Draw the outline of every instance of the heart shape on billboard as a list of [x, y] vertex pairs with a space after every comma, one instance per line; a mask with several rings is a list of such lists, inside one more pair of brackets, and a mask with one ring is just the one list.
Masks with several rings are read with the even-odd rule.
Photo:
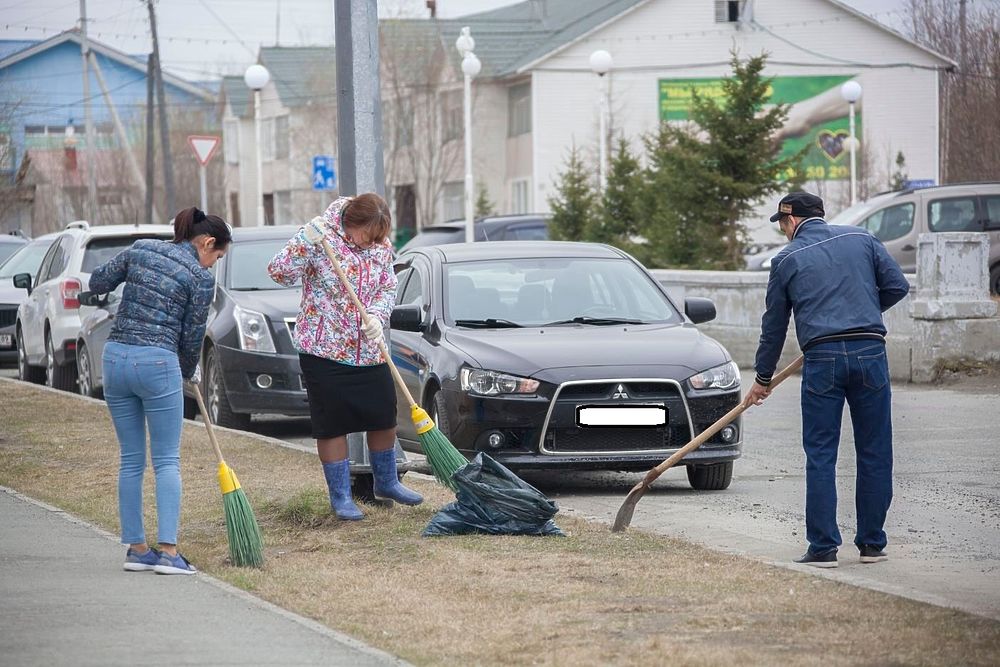
[[836, 161], [843, 153], [845, 149], [845, 141], [849, 135], [848, 131], [844, 130], [838, 130], [835, 132], [823, 129], [817, 134], [817, 144], [828, 157], [832, 161]]

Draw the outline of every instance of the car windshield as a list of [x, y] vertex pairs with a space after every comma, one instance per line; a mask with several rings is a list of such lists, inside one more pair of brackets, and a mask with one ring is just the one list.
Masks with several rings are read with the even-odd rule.
[[681, 322], [682, 318], [648, 276], [630, 259], [556, 258], [511, 259], [455, 263], [445, 266], [445, 318], [450, 324], [476, 328], [534, 327], [549, 325], [587, 324], [596, 326], [621, 324]]
[[888, 198], [885, 197], [873, 197], [871, 199], [857, 203], [842, 211], [832, 218], [827, 221], [829, 224], [838, 225], [851, 225], [855, 224], [864, 217], [867, 213], [875, 208]]
[[127, 236], [105, 237], [96, 237], [87, 244], [82, 260], [81, 271], [85, 273], [92, 273], [95, 269], [111, 259], [123, 250], [130, 247], [136, 241], [140, 239], [149, 238], [164, 240], [169, 240], [170, 236], [152, 235], [129, 235]]
[[11, 278], [18, 273], [27, 273], [35, 275], [52, 241], [46, 240], [35, 241], [19, 247], [17, 251], [0, 265], [0, 278]]
[[288, 239], [268, 239], [264, 240], [234, 242], [227, 253], [228, 275], [229, 288], [239, 291], [276, 290], [291, 289], [298, 286], [286, 287], [273, 281], [267, 271], [267, 267], [272, 258], [286, 245]]
[[434, 245], [460, 242], [464, 241], [464, 227], [457, 227], [431, 228], [422, 231], [407, 242], [400, 250], [401, 253], [409, 249]]
[[5, 242], [0, 244], [0, 264], [1, 264], [14, 253], [18, 250], [24, 247], [24, 243], [9, 243]]

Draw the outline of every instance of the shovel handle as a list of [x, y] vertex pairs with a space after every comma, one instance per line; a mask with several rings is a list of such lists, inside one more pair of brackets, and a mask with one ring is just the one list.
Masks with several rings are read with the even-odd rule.
[[220, 464], [224, 463], [223, 456], [214, 431], [202, 394], [198, 385], [192, 382], [191, 386], [197, 403], [209, 436], [212, 445], [215, 451]]
[[[324, 237], [321, 242], [326, 255], [331, 263], [335, 272], [352, 301], [360, 313], [363, 322], [367, 327], [370, 317], [344, 272], [335, 252]], [[378, 339], [377, 343], [383, 357], [386, 361], [397, 385], [403, 393], [411, 406], [416, 404], [397, 368], [393, 362], [384, 341], [384, 336]]]
[[[650, 470], [639, 485], [647, 487], [663, 473], [674, 465], [687, 454], [696, 449], [743, 413], [749, 407], [741, 401], [738, 405], [731, 410], [667, 459]], [[805, 357], [801, 355], [775, 376], [769, 386], [772, 390], [778, 385], [802, 366]]]

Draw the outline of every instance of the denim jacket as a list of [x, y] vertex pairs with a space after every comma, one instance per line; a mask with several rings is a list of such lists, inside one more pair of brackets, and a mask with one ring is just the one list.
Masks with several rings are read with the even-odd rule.
[[797, 339], [801, 349], [807, 348], [811, 341], [828, 336], [851, 333], [885, 335], [886, 331], [881, 314], [901, 300], [909, 292], [909, 285], [898, 264], [888, 253], [880, 241], [863, 229], [851, 226], [830, 225], [820, 218], [812, 218], [802, 222], [796, 229], [791, 242], [772, 260], [755, 368], [759, 384], [769, 384], [784, 344], [790, 315], [794, 312]]
[[197, 250], [190, 242], [175, 243], [144, 238], [94, 270], [89, 281], [90, 290], [99, 293], [110, 292], [124, 281], [125, 285], [122, 299], [108, 340], [130, 345], [159, 347], [177, 353], [183, 379], [190, 379], [197, 365], [204, 336], [209, 307], [214, 295], [214, 276], [199, 264]]

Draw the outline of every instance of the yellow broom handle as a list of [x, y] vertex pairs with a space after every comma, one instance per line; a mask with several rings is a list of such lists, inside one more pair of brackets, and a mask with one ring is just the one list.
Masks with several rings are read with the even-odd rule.
[[[364, 324], [368, 324], [370, 317], [357, 295], [344, 272], [334, 250], [324, 237], [322, 244], [325, 252], [333, 266], [335, 272], [348, 294], [360, 313]], [[416, 404], [397, 368], [391, 359], [390, 354], [384, 343], [384, 337], [380, 337], [377, 341], [380, 350], [389, 367], [395, 381], [409, 402], [411, 407]]]
[[223, 465], [224, 461], [223, 456], [211, 423], [209, 415], [200, 390], [197, 384], [193, 383], [191, 385], [204, 423], [208, 432], [209, 438], [215, 450], [219, 463]]

